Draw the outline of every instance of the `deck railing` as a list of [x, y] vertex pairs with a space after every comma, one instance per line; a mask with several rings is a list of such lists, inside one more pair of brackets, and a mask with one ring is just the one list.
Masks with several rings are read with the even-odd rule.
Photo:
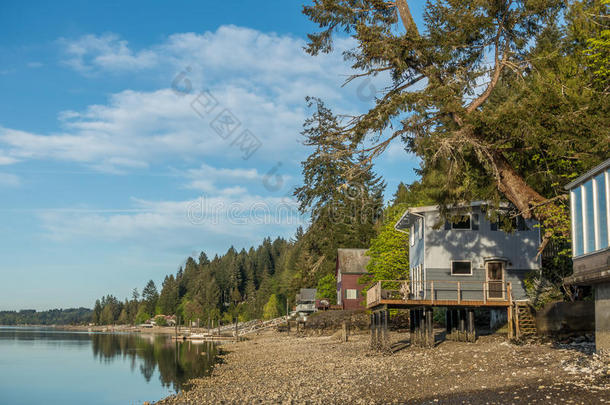
[[407, 280], [379, 280], [366, 291], [367, 307], [376, 306], [384, 301], [425, 301], [431, 304], [454, 303], [460, 304], [470, 302], [489, 304], [507, 302], [512, 302], [511, 282], [497, 281], [477, 281], [429, 280], [412, 283]]

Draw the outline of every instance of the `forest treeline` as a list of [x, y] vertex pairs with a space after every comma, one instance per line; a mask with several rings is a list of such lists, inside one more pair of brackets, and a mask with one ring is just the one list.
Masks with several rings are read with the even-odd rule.
[[[304, 188], [296, 190], [303, 212], [310, 212], [313, 220], [307, 229], [299, 227], [292, 238], [265, 238], [259, 246], [240, 250], [230, 247], [225, 253], [211, 258], [203, 251], [198, 257], [189, 257], [176, 273], [167, 275], [159, 288], [151, 279], [141, 291], [134, 289], [131, 297], [122, 301], [111, 295], [105, 296], [95, 302], [92, 318], [93, 322], [101, 324], [122, 323], [139, 324], [159, 314], [178, 316], [182, 322], [199, 320], [203, 324], [220, 321], [231, 322], [236, 318], [242, 321], [261, 318], [271, 318], [283, 315], [294, 305], [295, 295], [301, 287], [318, 287], [320, 296], [336, 302], [336, 290], [335, 271], [337, 247], [367, 248], [376, 233], [376, 225], [383, 216], [383, 192], [386, 186], [374, 173], [371, 166], [356, 180], [342, 187], [338, 164], [330, 160], [325, 161], [323, 154], [319, 153], [312, 160], [303, 163], [308, 183], [318, 189], [313, 194]], [[318, 121], [312, 121], [305, 128], [316, 128]]]
[[11, 311], [0, 311], [0, 325], [55, 325], [84, 324], [90, 322], [92, 315], [92, 309], [82, 308], [55, 309], [44, 311], [29, 310]]

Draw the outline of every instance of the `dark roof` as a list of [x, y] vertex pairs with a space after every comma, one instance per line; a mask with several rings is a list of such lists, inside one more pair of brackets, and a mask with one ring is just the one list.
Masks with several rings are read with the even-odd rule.
[[337, 258], [339, 271], [343, 274], [363, 274], [367, 273], [366, 267], [371, 258], [365, 255], [367, 249], [338, 249], [338, 254]]
[[301, 288], [299, 293], [297, 293], [296, 298], [297, 302], [302, 301], [315, 301], [315, 300], [317, 289], [305, 288]]
[[568, 190], [575, 188], [574, 187], [583, 183], [590, 178], [597, 175], [600, 171], [601, 172], [610, 166], [610, 159], [607, 160], [596, 166], [587, 172], [577, 178], [565, 186], [565, 189]]

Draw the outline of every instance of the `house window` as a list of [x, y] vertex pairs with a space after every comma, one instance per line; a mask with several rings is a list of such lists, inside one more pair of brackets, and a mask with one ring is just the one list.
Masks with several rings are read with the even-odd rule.
[[414, 234], [415, 230], [413, 225], [411, 225], [409, 233], [409, 236], [410, 246], [414, 246], [415, 239], [415, 235]]
[[472, 275], [472, 266], [470, 261], [452, 261], [451, 266], [451, 275]]
[[357, 299], [358, 294], [358, 290], [354, 289], [346, 289], [346, 299]]
[[583, 209], [584, 211], [585, 235], [585, 253], [589, 253], [595, 251], [595, 218], [593, 184], [592, 180], [583, 183], [584, 199]]
[[595, 181], [597, 213], [597, 242], [596, 251], [610, 246], [608, 236], [608, 212], [607, 201], [608, 199], [604, 172], [595, 177]]
[[520, 215], [516, 217], [502, 218], [497, 221], [498, 222], [491, 223], [491, 231], [498, 231], [499, 229], [507, 233], [511, 233], [517, 231], [528, 231], [530, 230], [524, 218]]
[[470, 215], [464, 215], [460, 217], [459, 221], [455, 223], [453, 221], [450, 228], [454, 229], [458, 229], [469, 230], [471, 229], [471, 219]]
[[574, 189], [571, 193], [572, 215], [573, 239], [573, 250], [574, 256], [579, 256], [584, 253], [583, 236], [583, 222], [582, 197], [581, 188], [579, 187]]
[[422, 239], [423, 237], [423, 218], [420, 218], [418, 221], [418, 235], [419, 239]]

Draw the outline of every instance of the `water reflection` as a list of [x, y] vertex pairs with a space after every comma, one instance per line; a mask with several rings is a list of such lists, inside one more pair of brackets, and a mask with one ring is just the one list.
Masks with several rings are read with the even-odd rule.
[[0, 327], [0, 341], [19, 341], [20, 344], [33, 345], [40, 342], [58, 349], [71, 347], [86, 350], [86, 345], [91, 345], [93, 356], [103, 365], [110, 365], [116, 361], [123, 362], [128, 361], [132, 372], [139, 372], [148, 383], [158, 370], [159, 380], [164, 388], [172, 389], [177, 392], [184, 389], [188, 389], [187, 380], [194, 378], [209, 375], [217, 358], [217, 350], [216, 345], [209, 343], [180, 342], [172, 340], [170, 336], [164, 335], [116, 333], [93, 333], [55, 330], [51, 328], [24, 328]]
[[211, 372], [213, 365], [216, 360], [216, 346], [210, 343], [177, 342], [166, 336], [127, 334], [91, 334], [93, 356], [103, 362], [110, 362], [119, 357], [130, 360], [132, 372], [136, 367], [148, 382], [158, 368], [160, 380], [164, 387], [172, 388], [176, 391], [189, 388], [185, 383], [190, 379], [207, 375]]

